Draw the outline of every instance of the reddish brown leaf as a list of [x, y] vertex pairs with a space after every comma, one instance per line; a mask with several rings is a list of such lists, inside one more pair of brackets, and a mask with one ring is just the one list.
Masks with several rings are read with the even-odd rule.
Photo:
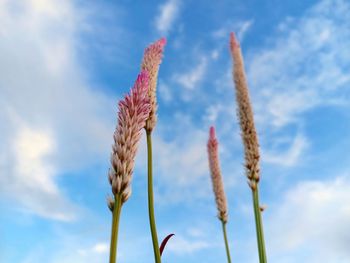
[[162, 255], [162, 253], [169, 239], [173, 236], [175, 235], [173, 234], [169, 234], [169, 235], [165, 237], [160, 246], [160, 255]]

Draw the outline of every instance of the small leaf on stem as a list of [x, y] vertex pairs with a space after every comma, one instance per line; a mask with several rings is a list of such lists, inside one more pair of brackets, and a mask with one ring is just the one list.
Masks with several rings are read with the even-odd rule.
[[175, 235], [176, 234], [169, 234], [169, 235], [165, 237], [160, 246], [160, 255], [162, 255], [162, 253], [168, 241], [171, 237]]

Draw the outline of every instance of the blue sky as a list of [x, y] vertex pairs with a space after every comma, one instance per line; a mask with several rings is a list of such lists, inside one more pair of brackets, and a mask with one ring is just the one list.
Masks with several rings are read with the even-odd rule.
[[[350, 262], [350, 190], [349, 146], [350, 124], [349, 102], [350, 98], [350, 3], [344, 0], [296, 1], [239, 1], [191, 1], [177, 0], [155, 1], [108, 1], [0, 0], [0, 135], [0, 262], [9, 263], [107, 262], [108, 257], [111, 217], [105, 201], [110, 189], [107, 178], [112, 137], [116, 123], [117, 102], [131, 87], [138, 73], [144, 47], [164, 35], [168, 41], [159, 75], [158, 97], [159, 103], [159, 121], [154, 135], [155, 205], [159, 237], [172, 233], [177, 234], [169, 243], [163, 257], [164, 262], [225, 262], [225, 253], [209, 177], [206, 148], [209, 125], [215, 125], [220, 143], [220, 155], [229, 208], [228, 233], [233, 261], [250, 263], [258, 261], [250, 192], [244, 176], [242, 148], [235, 110], [234, 92], [231, 76], [231, 62], [228, 46], [229, 31], [235, 31], [242, 45], [262, 154], [261, 200], [268, 207], [264, 214], [265, 235], [269, 262], [318, 262], [341, 263]], [[148, 223], [145, 163], [146, 151], [144, 137], [138, 155], [132, 184], [133, 194], [123, 208], [120, 225], [119, 248], [120, 263], [154, 262]]]

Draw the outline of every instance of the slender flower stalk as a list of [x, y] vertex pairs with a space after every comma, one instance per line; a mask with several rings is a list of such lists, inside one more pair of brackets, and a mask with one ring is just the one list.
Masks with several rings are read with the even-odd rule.
[[228, 263], [231, 263], [231, 259], [230, 254], [226, 230], [226, 226], [228, 219], [228, 212], [226, 195], [225, 195], [223, 182], [220, 168], [218, 150], [218, 141], [215, 135], [215, 128], [210, 126], [209, 138], [207, 146], [209, 165], [211, 176], [214, 194], [218, 212], [218, 217], [222, 224], [222, 228], [223, 232], [226, 251]]
[[134, 86], [126, 97], [119, 102], [118, 124], [114, 134], [114, 145], [112, 146], [111, 161], [111, 166], [108, 177], [111, 185], [114, 198], [108, 198], [107, 203], [113, 214], [110, 250], [110, 263], [115, 263], [117, 256], [117, 245], [119, 221], [122, 205], [127, 201], [131, 194], [131, 182], [134, 166], [134, 162], [142, 130], [144, 127], [150, 111], [150, 102], [148, 94], [148, 89], [149, 77], [147, 71], [142, 71], [138, 76]]
[[145, 125], [147, 140], [148, 169], [148, 201], [149, 219], [154, 253], [155, 261], [157, 263], [161, 263], [161, 257], [158, 240], [156, 226], [154, 211], [153, 188], [152, 154], [152, 132], [155, 127], [157, 120], [157, 114], [156, 116], [157, 109], [156, 88], [159, 68], [162, 58], [165, 44], [167, 39], [163, 38], [148, 46], [145, 50], [141, 66], [141, 69], [146, 71], [149, 73], [150, 79], [148, 89], [148, 93], [151, 107], [149, 115]]
[[254, 123], [253, 110], [251, 105], [247, 83], [245, 75], [244, 64], [240, 46], [233, 32], [230, 36], [230, 48], [234, 64], [233, 71], [233, 77], [235, 86], [239, 120], [244, 148], [245, 158], [245, 165], [246, 175], [248, 179], [248, 184], [252, 191], [257, 236], [257, 240], [259, 252], [259, 257], [260, 263], [266, 263], [267, 261], [263, 231], [263, 227], [259, 201], [258, 185], [260, 178], [259, 158], [260, 159], [258, 138]]

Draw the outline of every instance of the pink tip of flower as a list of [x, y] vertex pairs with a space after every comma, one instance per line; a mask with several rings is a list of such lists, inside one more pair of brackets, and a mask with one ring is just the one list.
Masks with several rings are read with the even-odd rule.
[[237, 48], [239, 47], [239, 43], [236, 37], [234, 32], [231, 32], [230, 35], [230, 44], [232, 49]]
[[210, 128], [210, 139], [212, 140], [216, 138], [215, 133], [215, 129], [212, 125]]
[[[131, 92], [133, 99], [137, 99], [145, 97], [146, 97], [148, 101], [147, 93], [148, 91], [149, 78], [149, 74], [146, 70], [142, 70], [138, 75], [133, 88], [132, 87]], [[128, 100], [130, 99], [130, 95], [128, 95]]]
[[165, 46], [167, 41], [166, 42], [166, 38], [162, 37], [164, 38], [161, 38], [158, 42], [163, 48]]

